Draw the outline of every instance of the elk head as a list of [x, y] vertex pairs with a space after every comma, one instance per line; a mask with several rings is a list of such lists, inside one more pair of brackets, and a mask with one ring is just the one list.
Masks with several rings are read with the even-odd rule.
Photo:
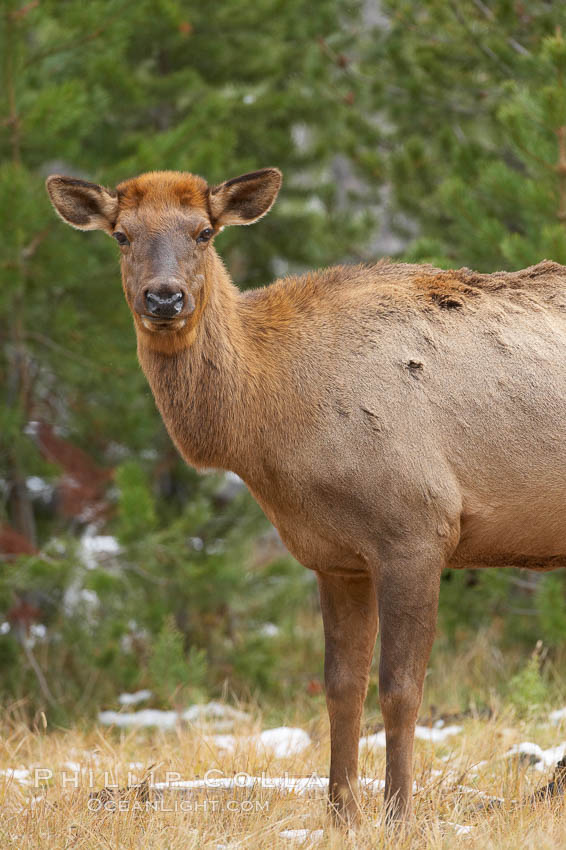
[[157, 343], [156, 348], [171, 352], [192, 342], [212, 285], [210, 271], [214, 253], [211, 248], [215, 236], [226, 225], [253, 223], [267, 213], [276, 199], [282, 179], [279, 169], [268, 168], [231, 179], [210, 188], [203, 178], [187, 173], [166, 171], [148, 173], [119, 184], [114, 192], [99, 185], [75, 178], [53, 175], [46, 180], [46, 187], [53, 205], [63, 221], [80, 230], [102, 230], [115, 239], [120, 247], [122, 278], [125, 295], [133, 315], [137, 332], [149, 343]]

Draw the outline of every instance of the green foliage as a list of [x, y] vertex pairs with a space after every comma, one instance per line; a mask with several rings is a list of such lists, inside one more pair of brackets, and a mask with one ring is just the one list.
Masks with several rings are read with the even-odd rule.
[[132, 460], [123, 464], [116, 470], [115, 479], [119, 492], [118, 535], [120, 539], [126, 543], [139, 539], [153, 530], [156, 522], [154, 503], [149, 489], [148, 482], [143, 470], [139, 464]]
[[[31, 711], [48, 703], [24, 649], [24, 640], [44, 672], [59, 719], [114, 703], [118, 691], [149, 686], [159, 705], [218, 694], [228, 685], [237, 695], [263, 694], [279, 700], [321, 675], [321, 641], [304, 625], [317, 611], [313, 576], [288, 558], [276, 557], [255, 567], [258, 537], [269, 534], [268, 524], [244, 489], [226, 495], [227, 480], [187, 470], [172, 448], [137, 363], [131, 320], [120, 289], [116, 246], [102, 235], [73, 233], [55, 218], [42, 185], [46, 175], [58, 171], [112, 184], [147, 169], [188, 169], [215, 182], [264, 165], [279, 165], [286, 178], [279, 203], [259, 227], [226, 229], [217, 244], [239, 286], [263, 285], [280, 271], [322, 266], [358, 255], [372, 229], [382, 181], [390, 184], [393, 225], [407, 242], [404, 258], [445, 267], [466, 265], [489, 271], [523, 266], [547, 257], [566, 263], [566, 7], [560, 4], [384, 1], [388, 24], [375, 30], [367, 24], [368, 4], [343, 0], [263, 0], [208, 4], [171, 0], [130, 0], [26, 4], [8, 0], [1, 9], [0, 164], [0, 517], [38, 549], [0, 568], [0, 621], [10, 624], [0, 635], [0, 677], [3, 698], [27, 698]], [[455, 572], [443, 582], [439, 621], [445, 644], [458, 645], [488, 626], [501, 644], [531, 646], [541, 637], [554, 652], [566, 636], [565, 575], [526, 577], [518, 571]], [[60, 509], [62, 468], [39, 453], [30, 422], [50, 422], [60, 437], [84, 449], [99, 466], [114, 471], [103, 512], [93, 517]], [[539, 669], [532, 660], [509, 690], [520, 712], [543, 699]], [[88, 560], [84, 541], [95, 531], [117, 537], [120, 552]], [[33, 497], [25, 482], [36, 475], [57, 488], [51, 501]]]
[[207, 669], [206, 651], [193, 646], [186, 653], [182, 634], [175, 624], [174, 616], [170, 615], [166, 618], [151, 650], [149, 669], [151, 680], [156, 693], [162, 702], [184, 706], [190, 701], [201, 701], [206, 693], [205, 688]]
[[566, 263], [565, 175], [560, 172], [560, 128], [566, 127], [566, 94], [564, 72], [566, 8], [553, 4], [533, 4], [524, 7], [506, 3], [486, 5], [467, 0], [457, 5], [435, 1], [424, 4], [411, 0], [384, 4], [391, 14], [392, 28], [375, 48], [392, 92], [384, 104], [390, 124], [388, 146], [392, 152], [388, 160], [396, 210], [414, 220], [419, 238], [407, 251], [412, 260], [439, 259], [441, 265], [466, 265], [486, 271], [522, 267], [547, 257]]
[[535, 599], [536, 610], [540, 624], [542, 638], [548, 646], [562, 645], [566, 639], [566, 582], [562, 573], [555, 573], [546, 576], [539, 582]]
[[548, 702], [548, 687], [541, 673], [541, 645], [537, 645], [537, 647], [523, 668], [513, 676], [509, 683], [508, 696], [510, 702], [520, 716], [527, 717], [535, 715], [544, 704]]
[[[280, 269], [330, 264], [357, 248], [369, 233], [373, 220], [359, 204], [358, 191], [340, 192], [335, 181], [337, 159], [352, 172], [378, 168], [374, 130], [367, 118], [370, 93], [362, 86], [361, 2], [322, 0], [314, 12], [307, 0], [237, 0], [205, 6], [192, 0], [118, 0], [110, 7], [104, 0], [28, 3], [7, 0], [0, 12], [0, 443], [0, 517], [41, 552], [0, 568], [0, 619], [13, 626], [0, 636], [0, 665], [3, 697], [28, 698], [31, 711], [46, 701], [23, 649], [23, 640], [39, 623], [48, 629], [31, 647], [47, 679], [60, 716], [110, 703], [123, 688], [149, 686], [161, 703], [172, 699], [174, 678], [184, 685], [183, 697], [217, 692], [227, 681], [234, 690], [282, 692], [297, 670], [295, 645], [286, 606], [291, 601], [297, 612], [313, 603], [314, 585], [293, 562], [277, 560], [265, 579], [249, 564], [254, 540], [269, 526], [245, 492], [225, 498], [218, 478], [205, 479], [186, 469], [171, 447], [136, 359], [135, 338], [121, 289], [116, 246], [101, 234], [82, 234], [63, 227], [48, 203], [43, 179], [55, 171], [112, 184], [148, 169], [178, 169], [200, 173], [213, 183], [268, 164], [281, 167], [286, 177], [281, 201], [260, 226], [223, 232], [217, 246], [241, 286], [264, 284]], [[115, 469], [102, 514], [71, 509], [60, 495], [91, 486], [90, 477], [41, 458], [30, 422], [54, 424], [57, 437], [83, 449], [100, 467]], [[115, 534], [122, 551], [109, 557], [85, 557], [85, 525], [94, 521], [100, 534]], [[25, 481], [39, 475], [56, 490], [50, 500], [33, 497]], [[261, 633], [265, 617], [281, 628], [281, 639]], [[284, 652], [288, 663], [282, 677], [275, 674], [277, 653]], [[362, 193], [371, 203], [379, 188], [375, 180]], [[166, 617], [173, 612], [177, 631], [171, 631]]]

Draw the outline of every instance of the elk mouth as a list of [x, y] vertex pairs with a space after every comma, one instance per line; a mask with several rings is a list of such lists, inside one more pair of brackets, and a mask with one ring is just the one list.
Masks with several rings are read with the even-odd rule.
[[140, 314], [141, 320], [145, 328], [153, 332], [164, 332], [176, 330], [180, 330], [186, 325], [187, 319], [186, 317], [178, 317], [166, 318], [153, 316], [146, 314]]

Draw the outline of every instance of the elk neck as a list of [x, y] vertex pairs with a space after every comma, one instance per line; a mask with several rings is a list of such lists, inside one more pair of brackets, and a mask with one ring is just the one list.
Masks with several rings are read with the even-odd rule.
[[275, 457], [281, 446], [288, 445], [293, 432], [306, 426], [309, 414], [301, 388], [305, 386], [304, 363], [301, 357], [300, 334], [292, 333], [301, 312], [285, 297], [271, 297], [274, 287], [242, 294], [232, 282], [221, 260], [212, 248], [205, 276], [205, 305], [192, 343], [169, 355], [154, 349], [145, 334], [138, 332], [138, 357], [170, 436], [186, 461], [197, 467], [211, 467], [234, 470], [246, 480], [254, 477], [264, 459]]

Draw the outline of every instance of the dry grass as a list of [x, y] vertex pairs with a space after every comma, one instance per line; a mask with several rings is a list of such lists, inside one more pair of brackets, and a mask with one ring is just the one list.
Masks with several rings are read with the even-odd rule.
[[[176, 771], [184, 780], [204, 776], [207, 771], [230, 778], [240, 771], [253, 776], [327, 776], [329, 754], [326, 718], [321, 707], [321, 715], [305, 725], [314, 743], [298, 756], [279, 760], [246, 746], [228, 756], [206, 740], [206, 729], [180, 728], [176, 732], [99, 730], [29, 730], [24, 724], [6, 720], [2, 730], [0, 770], [29, 768], [29, 785], [3, 774], [0, 780], [0, 846], [4, 849], [58, 848], [163, 848], [168, 850], [223, 847], [262, 848], [356, 848], [392, 846], [381, 822], [382, 793], [364, 795], [362, 824], [354, 836], [331, 832], [326, 819], [324, 791], [320, 789], [303, 796], [271, 788], [225, 790], [215, 787], [189, 792], [185, 790], [154, 792], [148, 807], [133, 790], [122, 799], [125, 811], [89, 810], [89, 794], [116, 780], [122, 786], [141, 779], [151, 764], [155, 780], [164, 780], [167, 771]], [[546, 723], [520, 723], [510, 713], [495, 719], [465, 718], [463, 733], [434, 745], [421, 741], [416, 742], [415, 778], [419, 788], [415, 796], [416, 826], [394, 840], [395, 848], [483, 848], [561, 848], [565, 846], [566, 816], [562, 799], [534, 806], [521, 801], [551, 777], [516, 759], [502, 758], [511, 745], [528, 739], [548, 748], [566, 739], [566, 730]], [[379, 750], [361, 757], [361, 774], [370, 777], [384, 777], [384, 750]], [[42, 788], [34, 787], [34, 768], [49, 768], [54, 775]], [[283, 830], [311, 829], [304, 841], [281, 836]], [[504, 803], [495, 808], [488, 808], [482, 793], [504, 798]], [[257, 711], [253, 726], [238, 731], [248, 733], [262, 728]], [[472, 827], [470, 833], [460, 835], [454, 824]], [[76, 767], [81, 767], [79, 787], [73, 787]], [[477, 790], [464, 792], [461, 786]]]

